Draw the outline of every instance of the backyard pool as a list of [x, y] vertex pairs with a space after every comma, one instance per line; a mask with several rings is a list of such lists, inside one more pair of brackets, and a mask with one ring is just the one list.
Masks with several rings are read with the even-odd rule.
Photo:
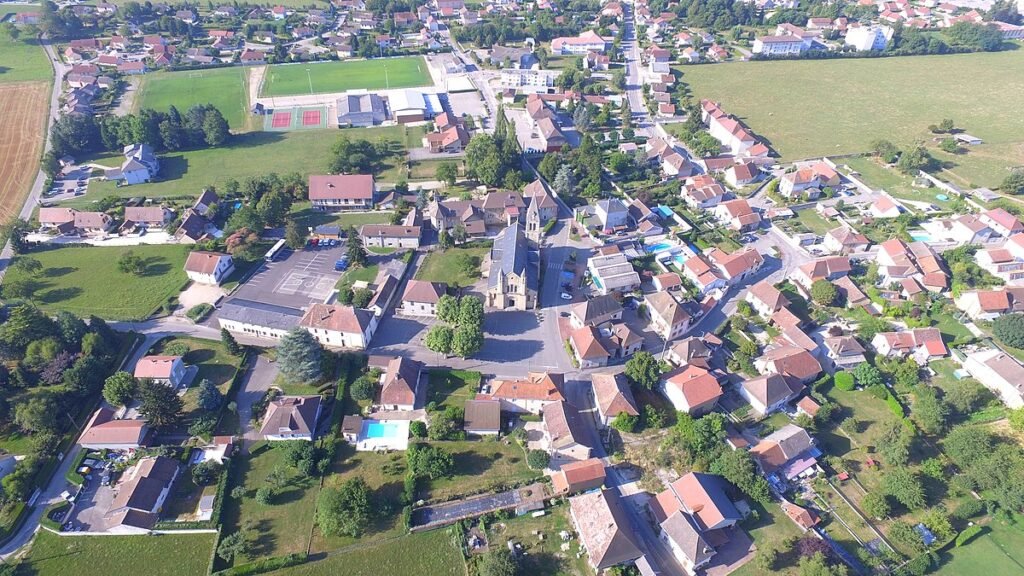
[[400, 432], [400, 426], [394, 423], [386, 422], [371, 422], [367, 424], [365, 436], [368, 438], [394, 438], [398, 436]]
[[650, 254], [661, 252], [675, 247], [675, 245], [670, 243], [664, 242], [661, 242], [651, 245], [645, 247], [646, 252]]
[[409, 420], [364, 420], [356, 442], [356, 450], [363, 451], [371, 451], [381, 449], [406, 450], [408, 444], [409, 430]]
[[664, 218], [670, 218], [675, 215], [673, 210], [667, 206], [662, 205], [658, 205], [654, 210]]
[[915, 241], [922, 242], [929, 242], [933, 240], [930, 233], [922, 231], [915, 231], [909, 233], [910, 237]]

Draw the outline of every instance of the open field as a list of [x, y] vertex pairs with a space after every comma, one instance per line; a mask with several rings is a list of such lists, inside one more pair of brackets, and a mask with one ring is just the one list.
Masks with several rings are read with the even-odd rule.
[[[790, 538], [798, 538], [803, 534], [777, 504], [773, 503], [767, 507], [758, 504], [754, 505], [758, 515], [757, 519], [751, 518], [746, 520], [740, 525], [753, 540], [756, 547], [780, 549], [784, 541]], [[781, 553], [772, 573], [789, 575], [798, 573], [796, 566], [798, 559], [795, 554], [791, 553]], [[763, 574], [756, 566], [755, 562], [748, 562], [731, 574], [738, 576], [753, 576]]]
[[1021, 518], [1017, 516], [1017, 523], [1013, 524], [1001, 519], [994, 519], [985, 526], [985, 531], [965, 545], [942, 554], [943, 564], [936, 574], [947, 576], [966, 574], [1019, 574], [1024, 572], [1024, 527], [1021, 523]]
[[431, 85], [431, 79], [426, 62], [422, 56], [349, 61], [312, 64], [274, 65], [269, 68], [260, 95], [266, 97], [339, 92], [355, 89], [391, 89]]
[[[148, 317], [173, 296], [177, 296], [187, 280], [183, 267], [187, 252], [185, 247], [174, 245], [144, 245], [128, 247], [74, 247], [34, 250], [29, 255], [40, 262], [44, 268], [37, 278], [39, 285], [32, 300], [43, 309], [49, 311], [66, 310], [80, 316], [96, 315], [109, 320], [140, 320]], [[127, 251], [132, 251], [146, 262], [146, 271], [140, 276], [120, 272], [117, 268], [118, 258]], [[21, 276], [23, 272], [12, 268], [8, 272], [7, 280]]]
[[[0, 84], [0, 158], [4, 159], [0, 167], [0, 221], [5, 222], [18, 214], [37, 174], [45, 138], [45, 126], [48, 110], [50, 83], [35, 81], [6, 84]], [[0, 42], [0, 55], [5, 48]], [[6, 75], [0, 73], [0, 80]]]
[[[740, 118], [787, 160], [825, 155], [865, 152], [873, 139], [886, 138], [901, 146], [929, 138], [928, 126], [946, 118], [953, 118], [957, 127], [985, 140], [990, 154], [1005, 151], [993, 165], [1002, 168], [1022, 163], [1020, 145], [1024, 143], [1024, 116], [1016, 112], [1024, 86], [1024, 55], [1020, 51], [894, 58], [757, 62], [680, 68], [696, 98], [710, 98], [721, 102], [724, 109]], [[955, 161], [965, 167], [965, 173], [973, 173], [971, 152]], [[1004, 169], [980, 184], [997, 182], [1005, 176]], [[967, 86], [985, 86], [984, 97]], [[780, 79], [784, 79], [786, 89], [780, 89]], [[984, 150], [977, 148], [979, 160]], [[1018, 154], [1011, 153], [1014, 144]]]
[[150, 73], [141, 77], [134, 103], [136, 109], [147, 108], [165, 111], [173, 104], [183, 115], [190, 106], [198, 104], [212, 104], [222, 112], [234, 132], [246, 131], [249, 126], [250, 115], [247, 98], [248, 90], [248, 70], [243, 67], [228, 67], [198, 71], [158, 72]]
[[392, 211], [358, 212], [354, 213], [334, 212], [329, 212], [314, 210], [310, 202], [304, 201], [293, 204], [291, 214], [301, 229], [323, 225], [336, 225], [341, 226], [343, 230], [349, 226], [355, 226], [357, 229], [364, 224], [380, 224], [389, 223]]
[[466, 572], [461, 552], [454, 543], [448, 529], [444, 529], [403, 536], [372, 547], [365, 547], [345, 553], [333, 554], [322, 560], [274, 572], [277, 576], [332, 576], [340, 574], [347, 576], [378, 576], [382, 574], [396, 576], [419, 574], [434, 576], [463, 576]]
[[14, 40], [0, 32], [0, 83], [10, 83], [32, 81], [44, 81], [48, 83], [52, 82], [54, 72], [44, 50], [39, 44], [37, 40], [32, 39], [26, 40], [22, 39]]
[[471, 285], [481, 277], [481, 263], [488, 255], [490, 247], [486, 245], [473, 245], [464, 247], [451, 248], [443, 252], [437, 251], [431, 252], [423, 262], [416, 275], [416, 279], [427, 281], [443, 282], [451, 286], [467, 287]]
[[70, 537], [60, 537], [42, 529], [37, 535], [27, 557], [21, 566], [25, 573], [35, 576], [64, 576], [72, 574], [116, 574], [124, 572], [127, 566], [145, 567], [144, 573], [154, 576], [198, 576], [206, 574], [215, 541], [216, 534], [203, 534], [119, 536], [90, 537], [86, 536]]
[[875, 189], [883, 189], [896, 199], [930, 203], [941, 208], [949, 208], [949, 200], [939, 200], [935, 196], [943, 192], [936, 188], [916, 188], [912, 186], [913, 179], [897, 171], [882, 164], [876, 157], [864, 157], [840, 158], [837, 162], [840, 166], [845, 165], [860, 174], [860, 179], [870, 186]]
[[483, 439], [485, 440], [441, 441], [432, 443], [451, 453], [454, 459], [455, 471], [451, 478], [441, 478], [424, 482], [425, 489], [421, 495], [427, 499], [450, 500], [457, 496], [469, 495], [502, 488], [508, 484], [521, 482], [541, 477], [541, 473], [528, 467], [524, 451], [521, 447], [510, 440]]

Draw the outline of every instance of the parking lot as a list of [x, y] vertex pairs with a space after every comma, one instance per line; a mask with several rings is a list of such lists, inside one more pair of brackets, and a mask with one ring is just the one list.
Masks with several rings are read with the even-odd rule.
[[334, 271], [334, 264], [345, 252], [344, 242], [338, 246], [327, 248], [307, 248], [296, 251], [286, 249], [272, 262], [263, 264], [257, 272], [237, 290], [234, 297], [270, 304], [295, 308], [304, 308], [315, 302], [324, 302], [330, 297], [342, 273]]
[[91, 169], [87, 167], [80, 167], [64, 173], [63, 178], [53, 180], [51, 189], [43, 191], [43, 197], [50, 200], [62, 200], [84, 195], [87, 191], [88, 179], [91, 173]]
[[104, 518], [110, 507], [116, 493], [111, 486], [102, 486], [98, 480], [94, 479], [85, 485], [79, 494], [74, 506], [73, 512], [65, 521], [65, 527], [75, 531], [100, 532], [107, 530], [110, 526], [111, 522]]

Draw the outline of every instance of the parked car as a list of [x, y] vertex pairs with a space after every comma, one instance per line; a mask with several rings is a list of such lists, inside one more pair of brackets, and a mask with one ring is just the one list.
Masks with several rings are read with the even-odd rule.
[[572, 296], [569, 294], [565, 292], [562, 292], [560, 296], [562, 300], [572, 300]]

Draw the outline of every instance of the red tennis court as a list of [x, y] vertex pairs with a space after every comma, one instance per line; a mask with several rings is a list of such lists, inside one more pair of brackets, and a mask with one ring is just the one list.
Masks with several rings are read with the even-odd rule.
[[273, 115], [271, 125], [274, 128], [287, 128], [291, 126], [292, 122], [292, 113], [288, 111], [286, 112], [274, 112]]
[[305, 110], [302, 114], [302, 126], [319, 126], [321, 123], [321, 110]]

